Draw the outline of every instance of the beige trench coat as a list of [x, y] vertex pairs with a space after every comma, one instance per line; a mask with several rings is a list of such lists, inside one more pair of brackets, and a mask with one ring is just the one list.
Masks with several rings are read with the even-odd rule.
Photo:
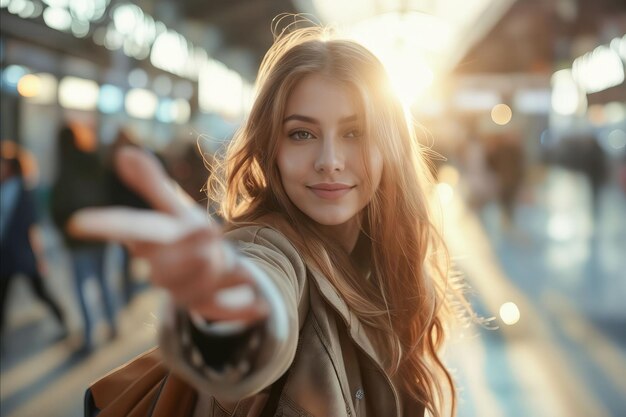
[[182, 355], [180, 341], [171, 325], [166, 322], [160, 337], [162, 355], [169, 367], [196, 391], [197, 395], [193, 417], [254, 417], [259, 415], [267, 399], [268, 387], [288, 371], [288, 375], [278, 402], [276, 416], [337, 417], [357, 416], [362, 417], [424, 416], [424, 408], [419, 404], [403, 400], [384, 370], [384, 361], [357, 318], [348, 308], [333, 286], [322, 274], [307, 267], [302, 258], [286, 237], [272, 227], [248, 226], [229, 232], [227, 236], [247, 259], [248, 265], [255, 275], [271, 280], [271, 285], [260, 283], [261, 287], [271, 288], [274, 294], [266, 294], [274, 312], [282, 302], [284, 318], [272, 313], [267, 325], [267, 336], [261, 348], [262, 361], [241, 380], [228, 383], [209, 379], [192, 366]]

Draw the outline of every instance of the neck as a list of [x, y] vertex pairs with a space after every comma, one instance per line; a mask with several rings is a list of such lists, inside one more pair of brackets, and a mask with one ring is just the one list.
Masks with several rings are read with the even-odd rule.
[[343, 224], [330, 226], [321, 225], [320, 228], [323, 233], [338, 241], [341, 246], [349, 253], [351, 253], [355, 247], [359, 235], [360, 227], [358, 219], [356, 217]]

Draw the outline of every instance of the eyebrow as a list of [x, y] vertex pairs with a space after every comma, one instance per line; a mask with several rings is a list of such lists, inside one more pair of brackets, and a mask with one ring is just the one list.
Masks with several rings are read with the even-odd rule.
[[[319, 120], [311, 117], [297, 114], [293, 114], [283, 119], [283, 123], [293, 120], [303, 121], [304, 122], [314, 124], [320, 124]], [[357, 121], [359, 117], [356, 115], [351, 115], [340, 119], [339, 122], [341, 124]]]

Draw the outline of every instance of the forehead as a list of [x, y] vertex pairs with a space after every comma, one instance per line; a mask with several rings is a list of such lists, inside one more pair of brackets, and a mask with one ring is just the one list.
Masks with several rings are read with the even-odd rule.
[[297, 83], [289, 95], [285, 107], [285, 116], [296, 114], [303, 115], [326, 120], [335, 119], [340, 119], [349, 116], [356, 115], [360, 115], [360, 110], [359, 101], [354, 91], [345, 84], [335, 80], [329, 77], [318, 74], [306, 75]]

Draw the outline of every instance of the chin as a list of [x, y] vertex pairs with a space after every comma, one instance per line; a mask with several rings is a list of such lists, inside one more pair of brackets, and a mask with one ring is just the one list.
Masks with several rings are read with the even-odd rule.
[[346, 215], [342, 213], [332, 214], [334, 213], [325, 213], [317, 215], [311, 214], [307, 214], [312, 220], [321, 225], [326, 226], [336, 226], [344, 224], [350, 220], [353, 216]]

